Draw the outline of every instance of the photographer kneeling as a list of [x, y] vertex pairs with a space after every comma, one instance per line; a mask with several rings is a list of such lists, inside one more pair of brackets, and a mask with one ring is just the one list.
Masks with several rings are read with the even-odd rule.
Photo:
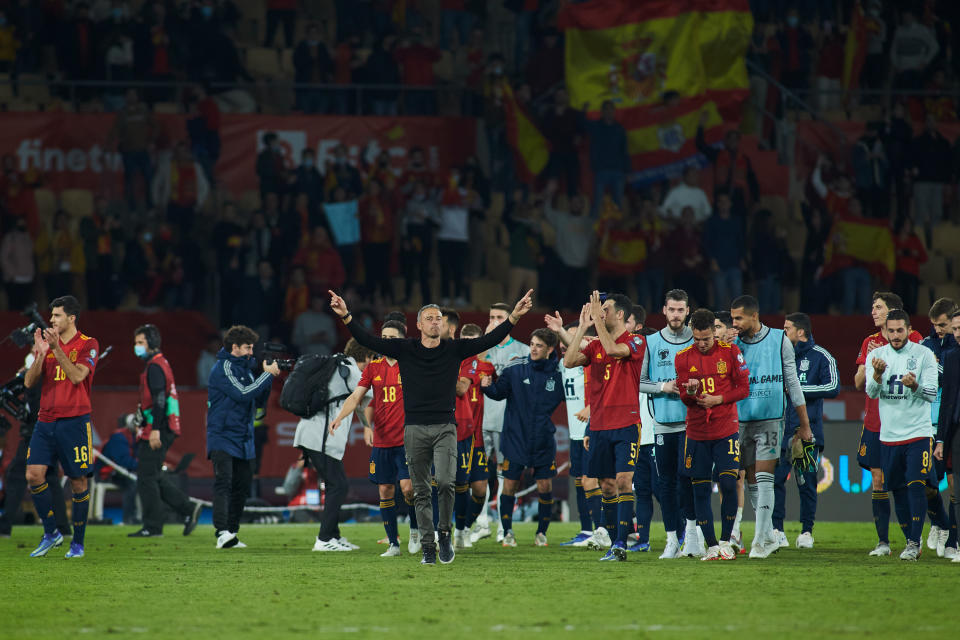
[[253, 373], [253, 348], [260, 336], [249, 327], [238, 325], [230, 328], [224, 336], [224, 347], [217, 353], [217, 361], [210, 373], [208, 386], [207, 455], [213, 461], [215, 478], [214, 483], [213, 522], [217, 538], [216, 549], [247, 546], [238, 540], [239, 524], [250, 489], [255, 455], [253, 422], [256, 408], [270, 393], [274, 376], [278, 375], [280, 370], [276, 362], [263, 362], [263, 373], [255, 379]]
[[[27, 455], [29, 445], [38, 417], [41, 389], [41, 385], [37, 384], [28, 389], [23, 386], [24, 373], [33, 363], [36, 355], [32, 352], [27, 355], [24, 367], [19, 370], [14, 378], [0, 388], [3, 408], [20, 422], [20, 441], [14, 457], [7, 466], [3, 483], [5, 497], [2, 503], [4, 513], [0, 517], [0, 537], [10, 537], [13, 525], [22, 523], [22, 515], [21, 504], [28, 485], [25, 474]], [[53, 500], [52, 507], [58, 529], [63, 536], [70, 535], [71, 531], [62, 490]], [[46, 472], [46, 481], [52, 486], [59, 486], [59, 476], [55, 466], [51, 465]], [[0, 426], [0, 434], [10, 426]]]
[[183, 536], [188, 535], [195, 529], [202, 505], [192, 502], [162, 468], [168, 450], [180, 433], [180, 421], [178, 395], [171, 366], [161, 352], [161, 334], [155, 325], [147, 324], [135, 329], [134, 350], [137, 357], [147, 362], [140, 376], [139, 387], [140, 400], [138, 416], [142, 416], [138, 437], [137, 458], [138, 462], [137, 487], [142, 509], [142, 529], [127, 535], [133, 538], [161, 537], [166, 513], [165, 504], [181, 516], [184, 522]]

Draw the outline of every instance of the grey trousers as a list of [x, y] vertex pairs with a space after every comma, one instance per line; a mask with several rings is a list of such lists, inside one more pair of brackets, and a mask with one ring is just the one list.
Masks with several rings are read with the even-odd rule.
[[451, 526], [454, 505], [457, 449], [455, 425], [451, 423], [426, 425], [409, 424], [405, 425], [404, 444], [408, 467], [415, 495], [415, 509], [422, 540], [432, 543], [434, 530], [431, 490], [431, 466], [434, 466], [434, 474], [438, 487], [439, 528], [449, 531]]

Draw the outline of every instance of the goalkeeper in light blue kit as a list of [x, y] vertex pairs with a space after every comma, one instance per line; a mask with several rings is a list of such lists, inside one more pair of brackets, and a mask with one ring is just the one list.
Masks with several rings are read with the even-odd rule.
[[904, 505], [909, 505], [909, 520], [900, 519], [907, 538], [907, 546], [899, 557], [903, 560], [917, 560], [921, 553], [921, 534], [927, 507], [927, 489], [936, 490], [936, 479], [932, 464], [933, 432], [930, 422], [930, 404], [937, 398], [938, 372], [936, 359], [931, 349], [909, 341], [910, 319], [905, 311], [896, 309], [889, 312], [885, 325], [888, 344], [874, 350], [867, 365], [866, 392], [869, 397], [879, 399], [881, 458], [886, 489], [893, 492], [898, 514], [905, 513]]

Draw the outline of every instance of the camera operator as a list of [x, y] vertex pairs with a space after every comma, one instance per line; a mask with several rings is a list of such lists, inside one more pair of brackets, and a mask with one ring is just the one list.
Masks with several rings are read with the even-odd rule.
[[[23, 378], [26, 370], [34, 363], [35, 353], [31, 352], [26, 358], [24, 366], [17, 373], [15, 378], [4, 386], [22, 405], [20, 412], [20, 440], [14, 456], [7, 468], [4, 479], [5, 498], [3, 504], [3, 514], [0, 518], [0, 537], [10, 537], [13, 524], [20, 522], [21, 505], [27, 485], [25, 473], [27, 454], [29, 445], [38, 416], [41, 388], [40, 383], [28, 389], [23, 386]], [[61, 491], [59, 499], [53, 499], [52, 505], [57, 529], [64, 537], [70, 533], [69, 521], [66, 514], [66, 507]], [[59, 480], [56, 468], [52, 465], [47, 468], [45, 481], [52, 486], [59, 486]]]
[[142, 528], [128, 535], [133, 538], [161, 537], [167, 505], [184, 519], [183, 536], [189, 535], [195, 528], [202, 504], [192, 502], [162, 469], [167, 451], [180, 433], [180, 421], [178, 395], [171, 366], [161, 351], [161, 334], [155, 325], [147, 324], [136, 328], [134, 336], [134, 354], [147, 364], [140, 376], [139, 387], [140, 401], [138, 415], [143, 415], [138, 436], [137, 458], [139, 462], [137, 488], [143, 513]]
[[253, 348], [260, 336], [247, 326], [237, 325], [230, 328], [224, 336], [224, 347], [217, 353], [217, 361], [210, 374], [208, 385], [207, 454], [215, 468], [213, 515], [217, 549], [245, 547], [237, 535], [246, 500], [250, 491], [255, 455], [253, 424], [256, 407], [270, 392], [274, 376], [278, 375], [280, 370], [277, 362], [263, 363], [263, 373], [255, 379], [253, 373]]

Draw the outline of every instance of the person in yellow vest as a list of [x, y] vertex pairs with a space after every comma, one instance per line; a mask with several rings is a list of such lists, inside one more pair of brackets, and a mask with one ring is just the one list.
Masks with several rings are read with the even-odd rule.
[[162, 469], [166, 453], [180, 432], [180, 417], [178, 395], [171, 366], [161, 351], [161, 335], [156, 325], [146, 324], [135, 329], [134, 351], [137, 357], [146, 362], [146, 366], [140, 377], [139, 389], [140, 401], [138, 413], [142, 418], [138, 436], [138, 488], [143, 514], [143, 527], [127, 536], [138, 538], [161, 537], [167, 507], [184, 519], [183, 535], [189, 535], [196, 527], [202, 506], [199, 502], [192, 502]]

